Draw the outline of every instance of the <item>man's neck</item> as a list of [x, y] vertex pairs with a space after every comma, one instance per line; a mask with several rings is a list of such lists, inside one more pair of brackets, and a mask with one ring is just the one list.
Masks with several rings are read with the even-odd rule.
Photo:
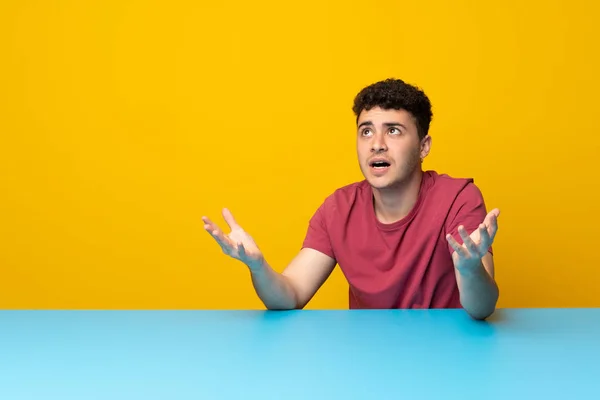
[[423, 171], [419, 168], [415, 173], [399, 186], [383, 189], [373, 189], [375, 214], [380, 222], [388, 224], [396, 222], [407, 216], [416, 204], [419, 194], [423, 175]]

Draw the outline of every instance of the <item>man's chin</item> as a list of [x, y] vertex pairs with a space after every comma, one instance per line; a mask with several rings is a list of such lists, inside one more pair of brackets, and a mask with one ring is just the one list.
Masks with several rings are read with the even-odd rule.
[[386, 177], [374, 177], [370, 176], [372, 177], [366, 177], [367, 181], [373, 189], [382, 190], [393, 188], [395, 186], [396, 186], [394, 181], [393, 180]]

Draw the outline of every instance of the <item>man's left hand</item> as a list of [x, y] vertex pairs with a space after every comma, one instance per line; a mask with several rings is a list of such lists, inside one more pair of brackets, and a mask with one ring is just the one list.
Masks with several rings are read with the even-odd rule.
[[446, 238], [452, 248], [455, 250], [452, 256], [455, 268], [462, 274], [467, 275], [482, 267], [481, 259], [483, 258], [492, 244], [498, 228], [497, 221], [500, 212], [497, 208], [487, 214], [482, 224], [474, 231], [469, 236], [466, 230], [462, 225], [458, 227], [458, 232], [463, 241], [462, 246], [457, 242], [451, 234], [447, 234]]

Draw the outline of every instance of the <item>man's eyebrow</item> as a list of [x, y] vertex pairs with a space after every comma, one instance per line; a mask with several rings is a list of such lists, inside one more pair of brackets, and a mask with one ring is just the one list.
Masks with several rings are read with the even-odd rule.
[[[401, 127], [405, 129], [407, 129], [406, 126], [398, 122], [387, 122], [382, 124], [386, 127]], [[373, 123], [370, 121], [365, 121], [360, 124], [359, 124], [358, 128], [360, 128], [364, 126], [373, 126]]]
[[401, 127], [405, 129], [407, 129], [406, 126], [398, 122], [389, 122], [382, 124], [387, 127], [397, 127], [397, 126]]

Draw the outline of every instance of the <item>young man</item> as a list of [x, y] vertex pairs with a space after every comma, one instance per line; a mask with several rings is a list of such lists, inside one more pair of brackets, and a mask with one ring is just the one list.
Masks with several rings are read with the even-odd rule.
[[248, 265], [255, 291], [268, 309], [303, 309], [338, 264], [349, 283], [349, 308], [463, 308], [473, 319], [486, 319], [495, 309], [499, 293], [494, 277], [494, 265], [491, 248], [497, 229], [498, 209], [487, 213], [482, 195], [471, 179], [460, 179], [430, 171], [423, 171], [421, 164], [430, 151], [431, 138], [428, 134], [432, 114], [430, 101], [421, 90], [400, 80], [389, 79], [367, 86], [356, 96], [353, 109], [357, 119], [357, 155], [364, 180], [338, 189], [323, 202], [311, 219], [301, 251], [280, 274], [273, 270], [252, 238], [237, 224], [229, 210], [223, 209], [223, 215], [232, 232], [227, 235], [207, 217], [203, 217], [204, 226], [221, 247], [224, 253]]

